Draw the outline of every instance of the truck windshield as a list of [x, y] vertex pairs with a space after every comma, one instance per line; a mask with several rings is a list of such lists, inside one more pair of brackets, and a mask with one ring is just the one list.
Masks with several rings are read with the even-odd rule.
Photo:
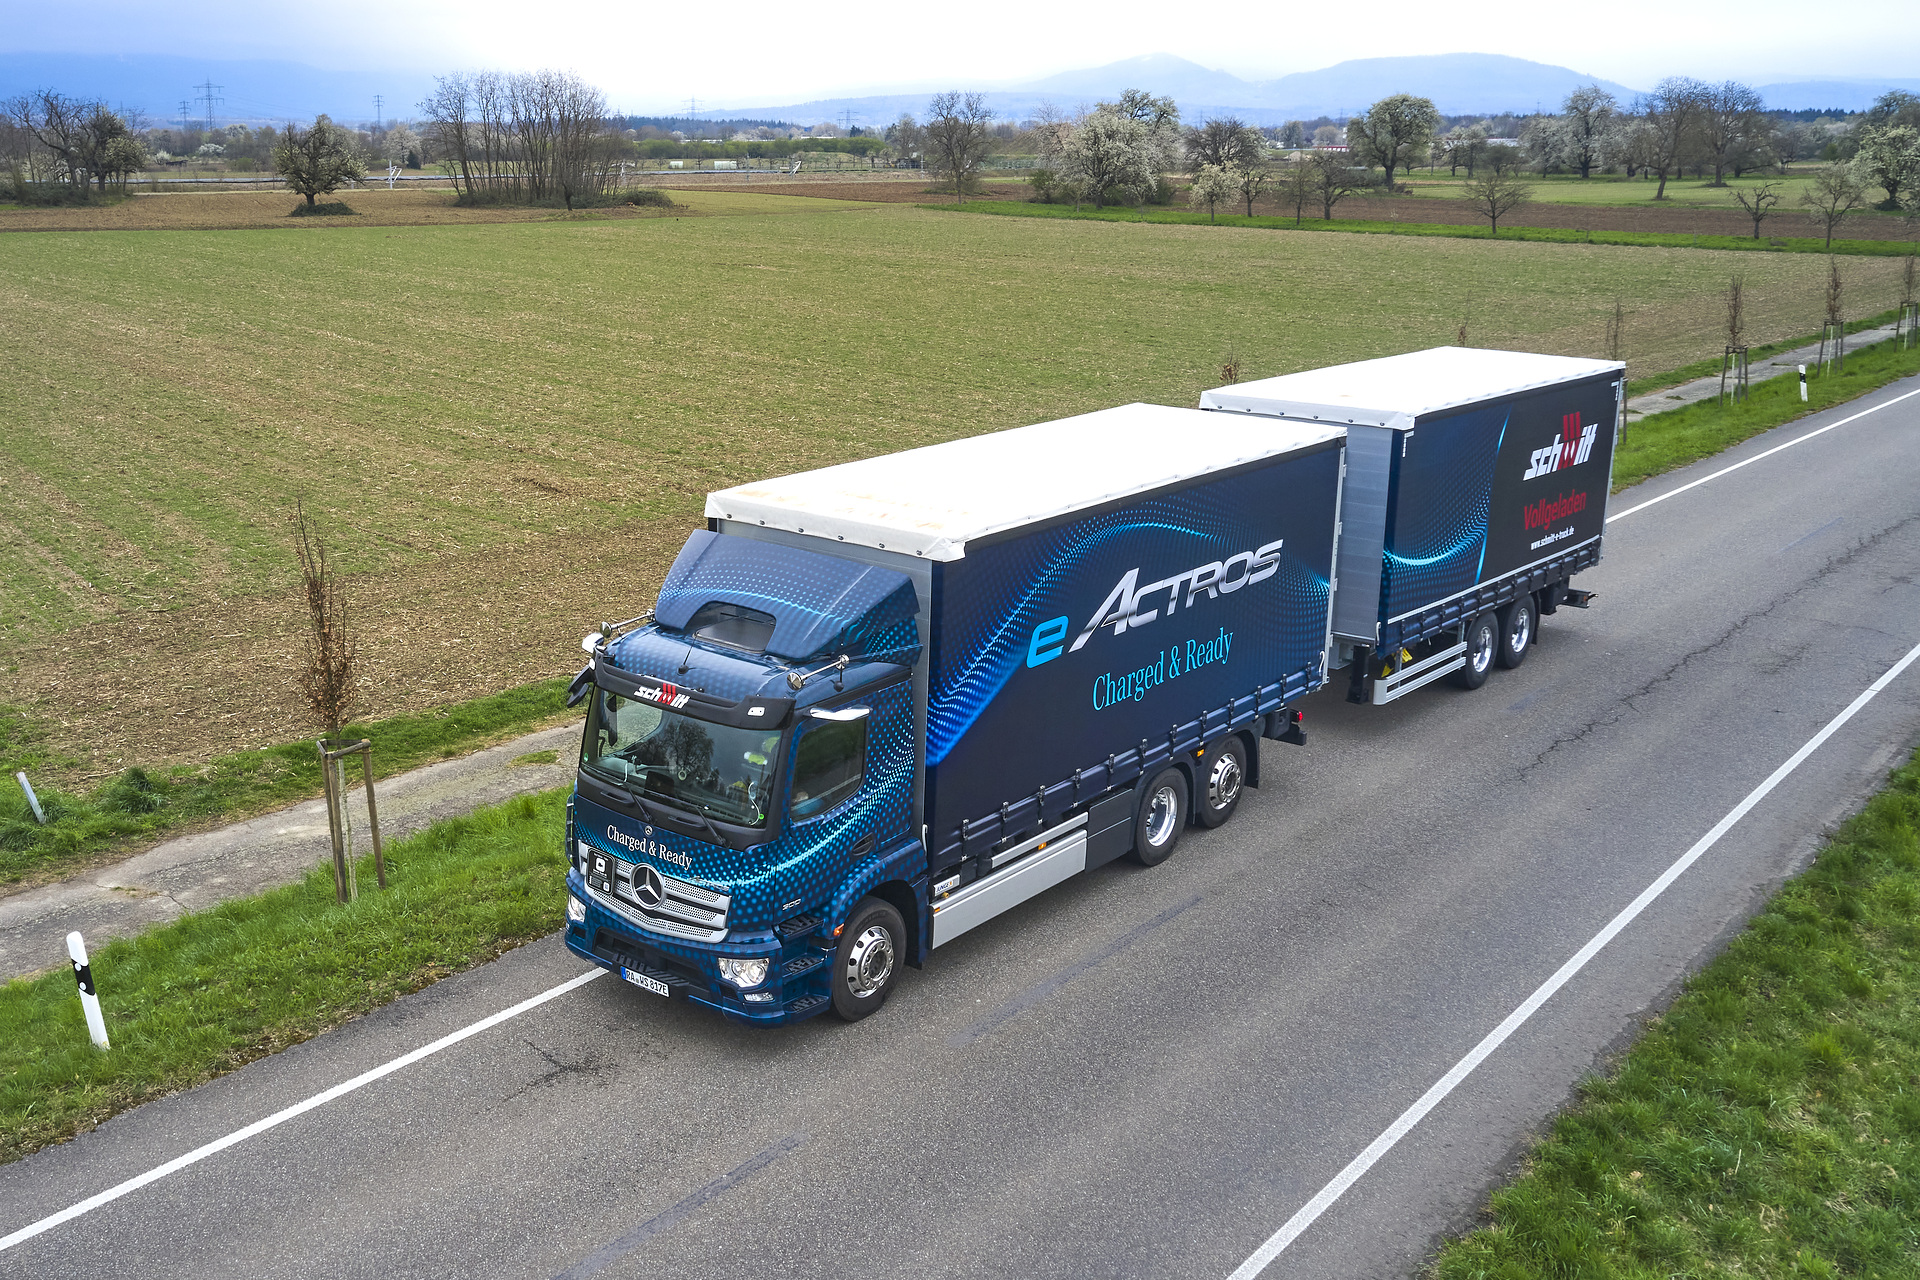
[[764, 827], [770, 801], [770, 773], [780, 734], [714, 724], [599, 689], [592, 700], [582, 748], [581, 767], [647, 800], [698, 812], [741, 826]]

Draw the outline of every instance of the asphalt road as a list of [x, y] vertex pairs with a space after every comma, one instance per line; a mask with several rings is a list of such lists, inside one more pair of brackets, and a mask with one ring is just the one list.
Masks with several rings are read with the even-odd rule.
[[[0, 1253], [0, 1275], [186, 1277], [1226, 1276], [1605, 923], [1920, 638], [1920, 395], [1614, 523], [1590, 611], [1561, 611], [1526, 664], [1471, 694], [1437, 687], [1385, 708], [1350, 708], [1329, 692], [1308, 704], [1308, 747], [1265, 744], [1265, 784], [1221, 831], [1194, 833], [1161, 868], [1114, 865], [1068, 883], [944, 948], [870, 1021], [753, 1033], [608, 979], [595, 981]], [[1622, 933], [1270, 1266], [1269, 1277], [1397, 1277], [1417, 1270], [1441, 1233], [1462, 1228], [1553, 1110], [1794, 870], [1920, 736], [1920, 666], [1890, 685]], [[551, 938], [211, 1084], [133, 1111], [70, 1143], [0, 1169], [0, 1236], [582, 972]], [[1614, 499], [1614, 512], [1920, 384], [1910, 381]]]

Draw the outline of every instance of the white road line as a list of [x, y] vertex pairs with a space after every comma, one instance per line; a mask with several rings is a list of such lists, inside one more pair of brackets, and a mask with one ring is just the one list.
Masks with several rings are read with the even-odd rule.
[[310, 1097], [5, 1236], [0, 1238], [0, 1253], [145, 1186], [428, 1057], [535, 1008], [605, 975], [607, 971], [596, 968]]
[[1729, 812], [1469, 1052], [1230, 1274], [1230, 1280], [1251, 1280], [1256, 1277], [1526, 1021], [1699, 858], [1852, 717], [1920, 657], [1920, 645], [1915, 645]]
[[1707, 476], [1676, 488], [1621, 512], [1607, 516], [1605, 522], [1609, 524], [1756, 462], [1880, 410], [1920, 394], [1920, 389], [1890, 399], [1719, 470]]

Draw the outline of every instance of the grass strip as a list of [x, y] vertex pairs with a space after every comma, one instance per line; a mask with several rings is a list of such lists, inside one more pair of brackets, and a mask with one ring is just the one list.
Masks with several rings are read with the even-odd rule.
[[[133, 766], [82, 794], [52, 787], [38, 793], [47, 824], [34, 820], [25, 796], [9, 775], [51, 764], [38, 729], [22, 715], [0, 707], [0, 768], [7, 776], [0, 790], [0, 885], [45, 878], [88, 859], [183, 826], [263, 812], [321, 794], [323, 780], [312, 740], [223, 755], [204, 766], [149, 770]], [[555, 679], [517, 687], [491, 696], [428, 711], [348, 726], [347, 733], [371, 740], [377, 778], [463, 753], [500, 736], [536, 727], [563, 712], [567, 679]]]
[[1754, 435], [1818, 411], [1838, 405], [1901, 378], [1920, 372], [1920, 347], [1903, 349], [1893, 341], [1885, 341], [1848, 355], [1843, 373], [1808, 374], [1808, 402], [1800, 402], [1797, 374], [1785, 374], [1753, 384], [1745, 402], [1710, 400], [1652, 415], [1627, 426], [1616, 453], [1613, 478], [1616, 492], [1646, 479], [1719, 452]]
[[360, 866], [361, 897], [349, 906], [337, 905], [330, 866], [317, 867], [299, 883], [189, 915], [133, 938], [114, 940], [90, 956], [113, 1048], [104, 1054], [91, 1048], [71, 973], [65, 969], [0, 986], [0, 1163], [68, 1138], [142, 1102], [204, 1082], [557, 929], [563, 909], [565, 866], [561, 848], [565, 791], [523, 797], [439, 824], [387, 847], [389, 889], [376, 890], [370, 859]]
[[1524, 1174], [1491, 1197], [1491, 1224], [1444, 1245], [1433, 1271], [1438, 1280], [1510, 1280], [1548, 1276], [1594, 1280], [1721, 1276], [1912, 1277], [1920, 1275], [1920, 901], [1920, 755], [1916, 755], [1866, 807], [1835, 834], [1809, 870], [1787, 884], [1724, 953], [1710, 963], [1608, 1074], [1590, 1082], [1527, 1160]]
[[975, 201], [964, 204], [927, 204], [918, 207], [944, 212], [1021, 217], [1242, 227], [1424, 237], [1769, 252], [1812, 253], [1899, 258], [1913, 252], [1912, 241], [1835, 239], [1830, 246], [1818, 237], [1755, 239], [1740, 236], [1525, 227], [1513, 227], [1496, 235], [1486, 228], [1462, 225], [1371, 220], [1305, 219], [1297, 223], [1291, 218], [1220, 213], [1216, 218], [1190, 210], [1118, 208], [1092, 209], [1018, 201]]
[[[1711, 357], [1671, 370], [1628, 381], [1626, 393], [1629, 398], [1707, 377], [1718, 377], [1722, 370], [1724, 357]], [[1754, 364], [1786, 351], [1817, 344], [1821, 336], [1815, 332], [1801, 337], [1753, 346], [1749, 350], [1749, 363]], [[1852, 334], [1893, 324], [1899, 315], [1898, 310], [1888, 310], [1872, 316], [1845, 323], [1845, 333]]]

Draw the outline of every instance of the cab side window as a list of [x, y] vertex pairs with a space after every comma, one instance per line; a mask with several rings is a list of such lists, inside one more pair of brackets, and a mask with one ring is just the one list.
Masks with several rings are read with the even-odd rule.
[[863, 718], [855, 721], [820, 723], [809, 727], [800, 738], [796, 749], [791, 809], [793, 818], [802, 819], [822, 813], [849, 798], [857, 791], [864, 775], [867, 740], [867, 720]]

